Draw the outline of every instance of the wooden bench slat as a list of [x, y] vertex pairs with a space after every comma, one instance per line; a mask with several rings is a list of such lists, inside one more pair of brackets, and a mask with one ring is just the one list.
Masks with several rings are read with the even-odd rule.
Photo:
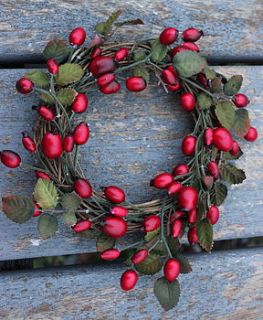
[[[151, 88], [142, 94], [135, 95], [122, 90], [120, 94], [110, 97], [97, 93], [90, 97], [90, 106], [86, 117], [91, 127], [92, 137], [86, 146], [82, 148], [83, 164], [87, 176], [97, 187], [112, 184], [120, 185], [127, 191], [129, 199], [133, 201], [144, 201], [158, 196], [159, 192], [149, 187], [149, 179], [155, 175], [158, 171], [169, 170], [179, 162], [183, 160], [180, 149], [182, 136], [191, 130], [190, 116], [183, 112], [172, 94], [166, 95], [161, 89], [156, 92], [155, 88]], [[219, 223], [215, 228], [215, 239], [219, 240], [245, 237], [262, 236], [263, 224], [262, 205], [263, 173], [262, 150], [262, 138], [252, 144], [241, 142], [245, 154], [237, 163], [238, 167], [246, 169], [247, 180], [241, 185], [230, 189], [228, 198], [222, 208], [222, 215]], [[37, 219], [33, 219], [22, 225], [18, 225], [8, 220], [2, 213], [0, 219], [0, 260], [27, 258], [40, 256], [60, 255], [94, 251], [94, 242], [80, 239], [64, 226], [60, 227], [59, 233], [53, 239], [42, 241], [39, 237], [36, 225]], [[25, 70], [1, 70], [0, 75], [1, 86], [0, 125], [0, 150], [8, 148], [16, 150], [21, 153], [25, 162], [30, 162], [32, 158], [23, 149], [20, 142], [20, 132], [26, 130], [30, 131], [35, 119], [36, 115], [32, 116], [31, 105], [37, 102], [37, 98], [33, 96], [24, 97], [16, 93], [14, 86], [16, 79], [23, 74]], [[248, 94], [251, 99], [251, 107], [249, 111], [252, 118], [252, 123], [258, 128], [263, 128], [263, 114], [262, 110], [263, 94], [261, 87], [263, 75], [263, 67], [252, 66], [242, 67], [219, 67], [218, 70], [227, 74], [243, 74], [245, 78], [243, 92]], [[34, 174], [20, 170], [9, 170], [2, 166], [0, 180], [0, 195], [5, 194], [9, 192], [28, 195], [32, 192], [35, 181]]]
[[96, 23], [103, 20], [112, 12], [122, 8], [125, 12], [124, 19], [142, 18], [146, 26], [136, 28], [128, 27], [119, 32], [118, 39], [139, 39], [158, 35], [165, 26], [175, 26], [182, 30], [192, 26], [203, 29], [206, 35], [201, 44], [205, 54], [223, 59], [262, 58], [263, 46], [262, 36], [263, 31], [262, 20], [263, 10], [261, 1], [255, 0], [239, 1], [241, 0], [229, 1], [225, 0], [219, 1], [201, 1], [195, 0], [190, 2], [184, 1], [158, 1], [145, 0], [141, 3], [134, 0], [126, 1], [124, 5], [118, 2], [94, 1], [83, 2], [79, 0], [71, 2], [59, 1], [41, 1], [34, 2], [22, 1], [15, 4], [9, 1], [2, 2], [0, 13], [0, 53], [2, 62], [11, 58], [14, 63], [21, 59], [30, 60], [30, 56], [40, 54], [47, 41], [56, 37], [62, 37], [66, 39], [70, 30], [77, 26], [82, 25], [86, 28], [90, 36], [92, 36], [92, 30]]
[[241, 319], [258, 320], [262, 318], [263, 306], [262, 302], [263, 294], [263, 254], [260, 248], [244, 250], [217, 252], [210, 254], [200, 254], [190, 257], [193, 267], [193, 273], [180, 275], [181, 296], [178, 306], [169, 312], [164, 312], [159, 305], [152, 292], [153, 282], [159, 275], [152, 277], [141, 276], [135, 290], [128, 293], [122, 292], [119, 287], [119, 277], [126, 267], [115, 265], [109, 266], [61, 268], [14, 272], [4, 272], [0, 274], [1, 284], [0, 317], [5, 320], [16, 319], [64, 319], [71, 320], [76, 319], [80, 320], [93, 319], [99, 320], [106, 319], [145, 319], [149, 320], [170, 319], [174, 318], [180, 320], [190, 319], [211, 320], [234, 320]]

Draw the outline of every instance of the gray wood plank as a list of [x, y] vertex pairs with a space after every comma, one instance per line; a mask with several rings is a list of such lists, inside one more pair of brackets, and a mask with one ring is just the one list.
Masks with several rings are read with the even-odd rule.
[[1, 60], [12, 59], [15, 63], [17, 59], [29, 57], [40, 53], [48, 40], [58, 36], [66, 39], [70, 30], [79, 25], [83, 25], [91, 36], [94, 25], [110, 13], [120, 8], [125, 10], [125, 18], [131, 19], [139, 17], [145, 21], [145, 25], [137, 28], [129, 27], [123, 29], [120, 34], [119, 39], [139, 39], [145, 37], [157, 36], [164, 26], [176, 26], [181, 30], [193, 26], [203, 29], [206, 35], [201, 44], [206, 54], [223, 59], [262, 58], [263, 46], [263, 26], [262, 21], [263, 9], [261, 0], [236, 0], [232, 1], [224, 0], [201, 1], [197, 0], [190, 1], [146, 0], [139, 2], [134, 0], [122, 1], [82, 1], [78, 0], [72, 1], [58, 1], [44, 0], [28, 1], [24, 0], [20, 1], [7, 0], [1, 2], [0, 15], [0, 48]]
[[262, 319], [263, 307], [262, 299], [263, 295], [263, 255], [261, 249], [216, 252], [211, 254], [200, 254], [190, 257], [193, 267], [193, 272], [187, 275], [183, 274], [179, 276], [181, 295], [178, 307], [168, 312], [163, 311], [154, 297], [152, 290], [154, 279], [160, 275], [151, 277], [141, 276], [135, 290], [128, 293], [122, 292], [119, 287], [119, 277], [126, 267], [117, 265], [107, 266], [94, 266], [50, 269], [15, 272], [2, 272], [0, 276], [1, 282], [0, 319], [38, 320], [42, 319], [57, 320], [108, 319], [112, 320], [119, 319], [131, 319], [164, 320], [169, 319], [190, 320], [258, 320]]
[[[191, 121], [178, 105], [172, 94], [167, 95], [161, 91], [151, 87], [142, 94], [134, 95], [123, 90], [114, 97], [106, 97], [99, 93], [90, 96], [90, 105], [87, 115], [87, 119], [91, 126], [92, 138], [87, 145], [82, 149], [83, 163], [87, 176], [97, 187], [112, 184], [117, 184], [124, 188], [132, 201], [144, 201], [162, 195], [149, 187], [149, 181], [158, 171], [169, 170], [183, 159], [180, 150], [180, 145], [183, 135], [190, 131]], [[262, 236], [263, 225], [262, 206], [263, 173], [262, 150], [263, 145], [260, 132], [260, 137], [256, 143], [252, 144], [241, 141], [245, 154], [237, 163], [239, 167], [244, 168], [247, 174], [247, 179], [242, 185], [231, 188], [228, 198], [222, 208], [222, 215], [219, 223], [215, 227], [215, 239], [227, 239], [258, 236]], [[94, 242], [81, 239], [65, 227], [61, 226], [59, 232], [54, 238], [44, 241], [40, 240], [36, 226], [36, 219], [32, 219], [27, 224], [18, 225], [8, 220], [2, 213], [0, 219], [0, 260], [14, 259], [88, 252], [95, 250]], [[32, 116], [31, 105], [37, 102], [35, 95], [24, 97], [16, 93], [14, 86], [15, 80], [23, 74], [24, 70], [1, 70], [0, 75], [1, 88], [0, 97], [0, 150], [8, 148], [16, 150], [21, 153], [25, 162], [32, 162], [31, 158], [23, 149], [20, 143], [20, 133], [25, 129], [29, 131], [33, 124], [36, 114]], [[263, 94], [262, 89], [263, 67], [236, 67], [220, 67], [219, 70], [229, 75], [240, 73], [244, 75], [245, 81], [243, 92], [248, 94], [251, 99], [250, 113], [253, 125], [261, 129], [263, 125], [263, 115], [262, 110]], [[28, 194], [32, 192], [35, 181], [33, 174], [20, 170], [10, 170], [2, 166], [0, 176], [0, 195], [10, 192], [21, 194]]]

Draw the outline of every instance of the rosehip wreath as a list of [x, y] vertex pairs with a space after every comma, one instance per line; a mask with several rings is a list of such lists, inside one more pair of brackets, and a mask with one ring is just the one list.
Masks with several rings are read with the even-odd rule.
[[[191, 268], [187, 259], [181, 252], [180, 240], [186, 231], [190, 245], [198, 243], [205, 251], [211, 251], [213, 244], [213, 230], [212, 225], [217, 223], [219, 216], [219, 208], [227, 195], [227, 188], [224, 182], [231, 184], [240, 184], [245, 178], [245, 173], [227, 161], [239, 158], [242, 154], [239, 144], [233, 138], [232, 133], [249, 141], [254, 141], [257, 137], [257, 130], [250, 126], [248, 111], [244, 109], [249, 103], [248, 97], [239, 92], [242, 82], [242, 75], [235, 75], [229, 79], [210, 68], [205, 60], [199, 53], [199, 47], [195, 42], [204, 34], [193, 27], [183, 31], [179, 39], [179, 31], [174, 28], [165, 28], [158, 39], [126, 43], [106, 42], [107, 37], [124, 24], [142, 24], [141, 19], [117, 22], [120, 10], [110, 16], [107, 21], [100, 23], [95, 27], [96, 35], [88, 46], [83, 47], [86, 37], [85, 29], [78, 27], [71, 32], [69, 38], [70, 46], [62, 40], [55, 40], [48, 43], [43, 53], [47, 61], [48, 72], [38, 70], [30, 71], [15, 84], [21, 94], [28, 94], [33, 91], [40, 93], [40, 105], [32, 107], [39, 113], [39, 119], [34, 129], [34, 138], [24, 131], [22, 141], [24, 147], [38, 158], [38, 167], [23, 166], [35, 170], [37, 181], [32, 197], [10, 195], [3, 197], [3, 210], [8, 218], [18, 223], [22, 223], [33, 217], [39, 216], [38, 226], [41, 237], [45, 239], [54, 235], [57, 229], [57, 215], [61, 213], [65, 224], [71, 227], [74, 232], [96, 237], [101, 259], [112, 260], [119, 258], [121, 254], [126, 257], [129, 269], [122, 274], [120, 282], [122, 289], [127, 291], [134, 288], [138, 279], [138, 274], [155, 274], [163, 268], [164, 276], [155, 281], [154, 292], [163, 308], [167, 310], [175, 306], [179, 300], [180, 288], [177, 279], [180, 273], [190, 272]], [[131, 73], [125, 80], [127, 90], [137, 92], [146, 89], [151, 72], [156, 76], [158, 83], [166, 92], [171, 91], [179, 94], [181, 107], [192, 114], [195, 123], [194, 130], [182, 140], [182, 151], [186, 157], [186, 163], [177, 165], [171, 173], [164, 172], [152, 179], [151, 186], [168, 191], [164, 198], [141, 204], [133, 204], [127, 201], [123, 190], [116, 186], [108, 186], [101, 192], [93, 190], [92, 185], [86, 180], [78, 163], [78, 148], [89, 140], [89, 126], [84, 122], [75, 123], [75, 117], [88, 109], [88, 95], [93, 91], [98, 90], [104, 94], [115, 94], [121, 89], [120, 80], [125, 71]], [[141, 231], [145, 230], [139, 241], [128, 246], [121, 251], [116, 246], [116, 240], [128, 233]], [[2, 163], [11, 169], [21, 166], [21, 157], [11, 150], [3, 150], [0, 154]]]

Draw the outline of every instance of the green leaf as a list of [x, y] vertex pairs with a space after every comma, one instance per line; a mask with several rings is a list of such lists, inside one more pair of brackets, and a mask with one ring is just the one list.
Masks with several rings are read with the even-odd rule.
[[137, 271], [143, 274], [150, 275], [156, 274], [158, 272], [162, 269], [162, 262], [160, 256], [156, 254], [152, 253], [144, 260], [144, 261], [136, 265], [136, 267]]
[[77, 223], [77, 219], [76, 215], [74, 211], [70, 211], [68, 212], [64, 212], [62, 215], [62, 217], [64, 224], [70, 227], [76, 224]]
[[84, 73], [84, 72], [81, 66], [77, 64], [71, 63], [66, 63], [62, 65], [61, 65], [58, 73], [56, 79], [57, 84], [62, 86], [79, 81], [82, 77]]
[[213, 229], [211, 224], [208, 219], [204, 219], [200, 221], [199, 221], [197, 225], [197, 232], [199, 243], [202, 248], [208, 252], [209, 252], [212, 250], [213, 244]]
[[146, 233], [145, 237], [145, 241], [149, 242], [150, 241], [156, 237], [160, 232], [160, 228], [159, 228], [157, 229], [156, 229], [152, 231]]
[[53, 58], [54, 59], [60, 64], [67, 60], [68, 57], [70, 53], [70, 49], [68, 46], [66, 41], [62, 40], [53, 40], [49, 42], [48, 43], [43, 52], [43, 55], [46, 60]]
[[177, 53], [174, 58], [173, 62], [175, 67], [178, 71], [181, 76], [184, 77], [190, 77], [200, 72], [206, 65], [206, 61], [201, 55], [196, 52], [190, 51], [182, 51], [184, 52]]
[[243, 182], [246, 178], [245, 172], [241, 169], [236, 168], [234, 165], [226, 164], [220, 166], [220, 175], [223, 180], [230, 184], [239, 184]]
[[157, 63], [163, 61], [166, 56], [168, 51], [168, 47], [165, 45], [160, 43], [159, 39], [157, 39], [153, 41], [151, 45], [151, 60]]
[[180, 249], [181, 249], [181, 245], [179, 240], [177, 239], [179, 238], [167, 237], [167, 243], [172, 254], [177, 254]]
[[81, 199], [76, 195], [73, 193], [66, 193], [62, 196], [61, 200], [61, 204], [63, 209], [68, 212], [74, 212], [77, 210], [81, 203]]
[[34, 206], [31, 198], [13, 195], [7, 195], [9, 196], [4, 196], [2, 199], [2, 208], [8, 219], [20, 224], [25, 222], [31, 218], [34, 212]]
[[242, 138], [243, 137], [247, 134], [248, 130], [250, 127], [250, 121], [248, 111], [244, 109], [239, 109], [235, 111], [235, 117], [234, 126], [234, 130], [238, 137]]
[[145, 68], [141, 66], [139, 67], [135, 67], [133, 70], [133, 75], [136, 76], [143, 77], [147, 83], [148, 83], [150, 79], [150, 75], [149, 71]]
[[124, 25], [144, 25], [144, 23], [141, 19], [137, 18], [139, 19], [126, 20], [121, 22], [118, 22], [114, 23], [115, 26], [120, 27]]
[[48, 87], [49, 85], [49, 78], [48, 74], [42, 71], [38, 70], [33, 70], [25, 74], [25, 77], [30, 79], [36, 86], [41, 87]]
[[227, 188], [224, 184], [220, 182], [216, 182], [214, 186], [214, 194], [213, 192], [211, 200], [216, 206], [220, 206], [223, 203], [226, 198], [228, 193], [228, 189]]
[[180, 253], [177, 253], [175, 256], [176, 259], [180, 261], [180, 273], [190, 273], [192, 270], [192, 268], [188, 259], [186, 256]]
[[178, 281], [176, 280], [172, 282], [170, 282], [163, 277], [161, 277], [155, 281], [154, 288], [154, 293], [164, 310], [168, 311], [177, 305], [179, 300], [180, 294], [180, 286]]
[[44, 102], [44, 103], [48, 105], [52, 105], [56, 103], [55, 102], [54, 98], [53, 98], [47, 94], [45, 93], [41, 93], [39, 97], [40, 97], [40, 100]]
[[112, 30], [112, 28], [114, 23], [122, 13], [122, 10], [118, 10], [110, 15], [108, 19], [104, 22], [98, 23], [95, 27], [95, 31], [100, 34], [105, 35], [109, 34]]
[[46, 239], [47, 239], [53, 236], [56, 232], [58, 228], [58, 223], [56, 217], [47, 213], [43, 213], [39, 218], [38, 223], [38, 228], [41, 238]]
[[242, 150], [240, 149], [238, 154], [237, 155], [233, 155], [229, 152], [224, 152], [224, 159], [227, 160], [236, 160], [240, 158], [243, 154]]
[[74, 89], [70, 88], [63, 88], [59, 90], [57, 94], [57, 97], [60, 101], [65, 107], [71, 106], [72, 102], [73, 104], [74, 99], [77, 94], [77, 93]]
[[215, 93], [218, 93], [222, 91], [222, 77], [219, 76], [217, 77], [211, 81], [211, 91]]
[[140, 49], [136, 51], [133, 53], [133, 58], [135, 62], [145, 59], [146, 55], [145, 51], [144, 51]]
[[36, 201], [40, 206], [43, 209], [53, 209], [56, 207], [58, 198], [58, 193], [56, 188], [53, 182], [45, 179], [38, 179], [35, 188], [34, 193], [34, 197]]
[[202, 216], [206, 215], [207, 209], [207, 193], [202, 193], [198, 200], [198, 221], [199, 221], [204, 217]]
[[213, 102], [212, 98], [206, 94], [204, 93], [199, 93], [197, 96], [197, 100], [200, 107], [200, 109], [206, 109], [210, 108]]
[[228, 130], [232, 129], [233, 126], [235, 121], [235, 111], [233, 107], [231, 102], [225, 101], [221, 101], [223, 102], [219, 102], [216, 106], [215, 112], [218, 119], [222, 126], [228, 129]]
[[204, 69], [204, 73], [205, 75], [208, 80], [212, 80], [216, 78], [216, 72], [212, 69], [210, 67], [206, 66]]
[[236, 76], [232, 76], [225, 84], [223, 89], [225, 94], [229, 96], [233, 96], [234, 94], [238, 93], [242, 85], [243, 79], [242, 75], [234, 75]]
[[96, 247], [98, 252], [102, 252], [108, 249], [110, 249], [114, 247], [115, 243], [115, 239], [106, 235], [107, 234], [100, 234], [97, 239], [96, 243]]

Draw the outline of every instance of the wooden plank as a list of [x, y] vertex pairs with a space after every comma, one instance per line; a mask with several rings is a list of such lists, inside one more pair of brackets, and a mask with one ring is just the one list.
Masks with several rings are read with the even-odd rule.
[[203, 29], [206, 35], [201, 44], [205, 54], [225, 60], [247, 58], [251, 59], [262, 58], [263, 46], [263, 28], [262, 19], [263, 11], [262, 2], [258, 0], [249, 0], [245, 1], [239, 0], [231, 1], [225, 0], [219, 1], [215, 0], [205, 1], [194, 0], [190, 2], [182, 0], [178, 1], [158, 0], [154, 1], [146, 0], [139, 2], [135, 0], [109, 2], [104, 0], [99, 2], [94, 0], [86, 1], [50, 1], [38, 0], [33, 2], [24, 0], [17, 2], [8, 0], [1, 3], [0, 16], [0, 45], [1, 61], [12, 60], [15, 64], [20, 58], [30, 63], [31, 57], [40, 54], [47, 41], [56, 37], [66, 38], [70, 30], [79, 25], [83, 25], [91, 37], [93, 28], [97, 22], [102, 20], [112, 12], [122, 8], [125, 12], [124, 19], [140, 18], [144, 20], [145, 26], [123, 28], [118, 39], [141, 39], [141, 37], [148, 37], [157, 36], [165, 26], [175, 26], [182, 30], [191, 26]]
[[184, 320], [189, 319], [212, 320], [237, 320], [241, 319], [254, 320], [262, 319], [263, 305], [262, 301], [263, 295], [263, 255], [261, 249], [244, 250], [217, 252], [210, 255], [199, 254], [191, 257], [193, 268], [193, 273], [180, 275], [181, 296], [178, 306], [174, 309], [168, 312], [163, 311], [152, 293], [153, 282], [159, 275], [151, 277], [141, 276], [135, 290], [128, 293], [122, 292], [119, 287], [119, 277], [126, 267], [117, 265], [107, 266], [62, 268], [15, 272], [4, 272], [0, 274], [1, 283], [0, 318], [5, 320], [18, 319], [25, 319], [29, 320], [46, 319], [55, 320], [60, 319], [75, 320], [94, 319], [98, 320], [111, 319], [145, 319], [149, 320], [170, 319]]
[[[169, 170], [179, 162], [183, 160], [180, 149], [181, 138], [190, 130], [191, 123], [190, 116], [181, 110], [172, 94], [167, 95], [160, 90], [151, 87], [142, 94], [130, 94], [125, 90], [113, 97], [104, 96], [98, 92], [90, 97], [90, 106], [86, 117], [91, 127], [92, 137], [86, 147], [82, 148], [83, 165], [87, 176], [97, 187], [112, 184], [118, 184], [127, 191], [128, 197], [131, 201], [145, 201], [163, 194], [149, 187], [149, 181], [158, 171]], [[244, 168], [247, 174], [247, 179], [242, 185], [231, 188], [228, 198], [222, 208], [222, 214], [219, 224], [215, 226], [215, 239], [227, 239], [258, 236], [262, 236], [263, 225], [262, 206], [263, 173], [262, 150], [262, 138], [253, 144], [241, 142], [245, 155], [236, 163], [239, 167]], [[36, 219], [22, 225], [14, 224], [1, 214], [0, 219], [0, 260], [17, 259], [28, 257], [58, 255], [87, 252], [95, 249], [93, 242], [79, 238], [64, 226], [60, 227], [59, 233], [52, 239], [43, 241], [39, 239], [36, 223]], [[20, 133], [25, 129], [29, 131], [33, 124], [36, 115], [32, 116], [31, 107], [37, 101], [35, 96], [24, 97], [16, 93], [14, 86], [15, 80], [23, 74], [24, 70], [0, 70], [1, 88], [0, 96], [2, 102], [0, 106], [0, 150], [8, 148], [16, 150], [21, 153], [25, 162], [32, 162], [31, 157], [25, 152], [20, 144]], [[245, 81], [243, 92], [247, 93], [251, 99], [250, 112], [253, 124], [260, 129], [263, 125], [263, 115], [262, 111], [263, 93], [261, 89], [261, 85], [263, 78], [263, 67], [234, 67], [220, 67], [219, 70], [229, 75], [240, 73], [244, 75]], [[28, 194], [32, 192], [35, 181], [33, 174], [20, 170], [10, 170], [1, 166], [0, 185], [0, 195], [10, 192], [21, 194]]]

